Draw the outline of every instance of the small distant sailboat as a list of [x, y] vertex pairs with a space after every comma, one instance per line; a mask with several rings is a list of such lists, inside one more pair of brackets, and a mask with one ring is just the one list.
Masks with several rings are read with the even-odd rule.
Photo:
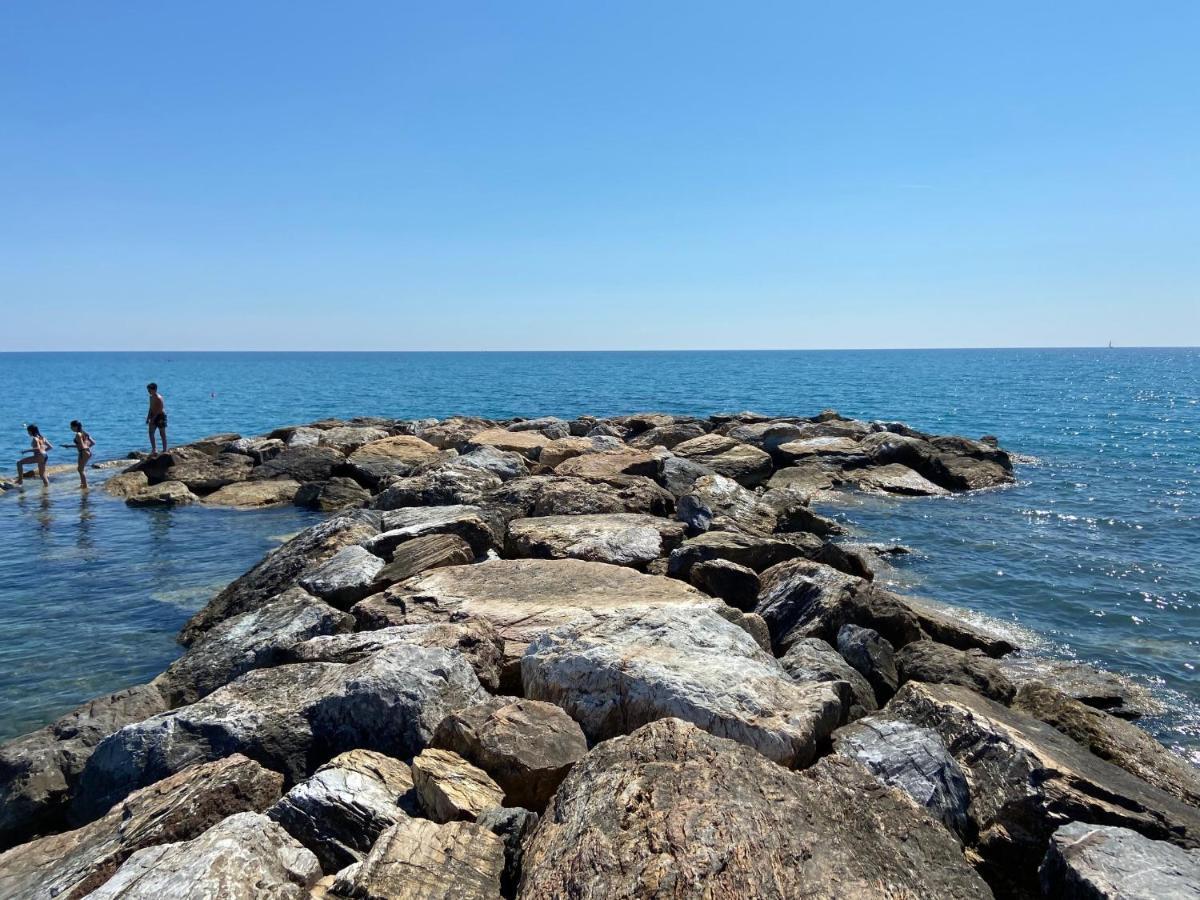
[[1108, 349], [1114, 349], [1112, 341], [1110, 340], [1108, 343]]

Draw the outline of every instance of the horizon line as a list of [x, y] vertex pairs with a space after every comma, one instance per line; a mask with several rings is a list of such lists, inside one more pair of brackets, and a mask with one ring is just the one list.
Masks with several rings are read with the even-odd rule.
[[536, 348], [506, 349], [383, 349], [379, 348], [333, 349], [254, 349], [232, 348], [151, 350], [123, 348], [97, 349], [0, 349], [0, 355], [35, 354], [100, 354], [104, 353], [191, 354], [241, 353], [252, 354], [281, 354], [294, 353], [317, 354], [376, 354], [393, 353], [416, 354], [527, 354], [593, 353], [598, 354], [641, 353], [763, 353], [894, 352], [1046, 350], [1200, 350], [1200, 345], [1177, 345], [1143, 344], [1136, 345], [1082, 344], [1073, 345], [957, 346], [935, 347], [777, 347], [741, 348], [702, 347], [690, 348], [595, 348], [589, 349], [567, 348], [556, 349]]

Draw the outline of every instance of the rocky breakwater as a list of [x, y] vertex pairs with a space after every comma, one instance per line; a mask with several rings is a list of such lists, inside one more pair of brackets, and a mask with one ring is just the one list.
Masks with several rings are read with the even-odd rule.
[[225, 588], [182, 629], [183, 656], [152, 682], [104, 697], [0, 748], [0, 892], [5, 897], [622, 897], [931, 897], [1134, 896], [1149, 883], [1158, 897], [1195, 891], [1200, 840], [1200, 777], [1131, 722], [1146, 700], [1119, 680], [1074, 664], [1036, 665], [1003, 638], [873, 583], [871, 559], [836, 540], [840, 527], [811, 508], [811, 500], [842, 489], [929, 496], [1010, 485], [1012, 461], [993, 441], [927, 435], [894, 423], [861, 422], [829, 413], [809, 418], [635, 416], [498, 422], [484, 419], [323, 421], [251, 438], [224, 434], [136, 463], [108, 483], [132, 505], [296, 503], [330, 513]]

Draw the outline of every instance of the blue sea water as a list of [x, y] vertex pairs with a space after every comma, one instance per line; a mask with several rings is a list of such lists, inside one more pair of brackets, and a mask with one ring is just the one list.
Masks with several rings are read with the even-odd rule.
[[[895, 542], [915, 548], [894, 575], [907, 589], [1006, 624], [1028, 646], [1089, 661], [1143, 680], [1169, 703], [1170, 713], [1147, 723], [1165, 742], [1197, 758], [1200, 746], [1200, 349], [1065, 349], [1052, 350], [544, 353], [125, 353], [0, 355], [0, 457], [6, 470], [27, 445], [21, 423], [37, 421], [52, 442], [69, 444], [68, 420], [81, 417], [97, 441], [98, 460], [145, 446], [145, 382], [155, 379], [167, 400], [173, 442], [183, 442], [225, 430], [249, 434], [327, 416], [574, 415], [660, 410], [694, 414], [750, 409], [773, 414], [810, 414], [831, 406], [850, 416], [904, 421], [927, 431], [998, 436], [1005, 447], [1026, 457], [1011, 488], [944, 499], [854, 500], [830, 508], [865, 539]], [[190, 613], [281, 538], [307, 525], [313, 516], [291, 508], [259, 512], [130, 510], [96, 490], [85, 500], [66, 474], [45, 494], [36, 486], [0, 499], [0, 739], [38, 726], [89, 697], [150, 678], [177, 656], [173, 635]], [[51, 462], [70, 462], [70, 452], [58, 451]]]

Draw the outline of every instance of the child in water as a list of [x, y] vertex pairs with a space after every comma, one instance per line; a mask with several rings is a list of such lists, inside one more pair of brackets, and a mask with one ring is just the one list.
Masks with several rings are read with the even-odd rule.
[[49, 484], [45, 471], [49, 452], [54, 446], [41, 434], [37, 424], [26, 425], [27, 432], [31, 438], [31, 448], [32, 452], [30, 456], [20, 459], [17, 464], [17, 484], [23, 484], [24, 476], [24, 466], [30, 464], [36, 464], [38, 475], [45, 487]]
[[92, 455], [92, 449], [95, 445], [94, 439], [84, 430], [80, 420], [72, 420], [69, 425], [75, 436], [73, 442], [77, 450], [78, 456], [77, 470], [79, 474], [81, 488], [85, 490], [89, 487], [86, 475], [86, 466]]

